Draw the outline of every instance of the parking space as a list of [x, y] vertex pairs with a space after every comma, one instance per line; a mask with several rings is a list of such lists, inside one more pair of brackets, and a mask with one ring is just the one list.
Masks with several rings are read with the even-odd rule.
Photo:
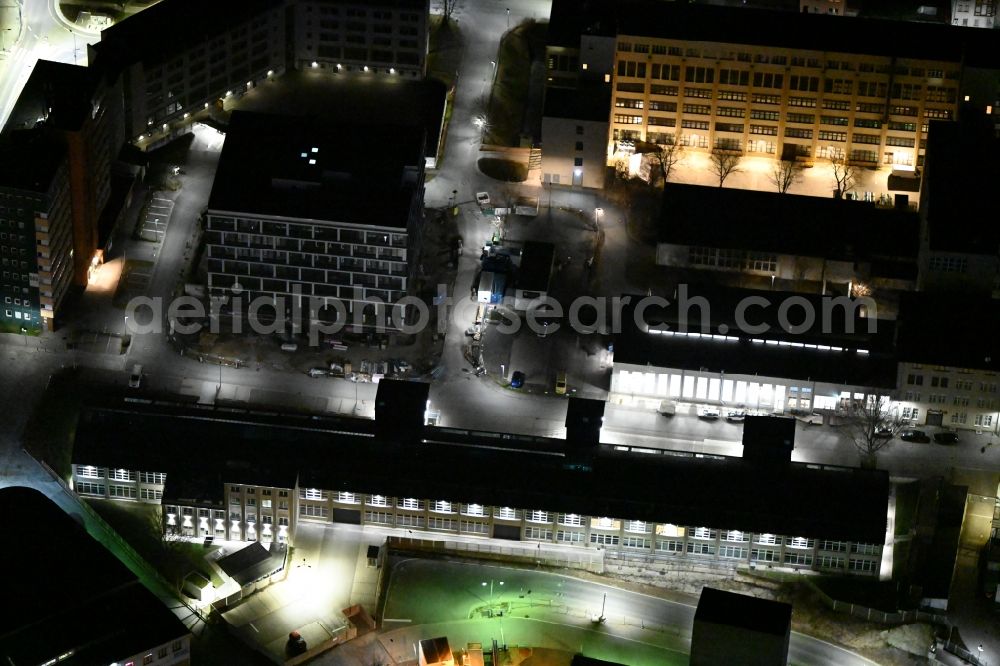
[[162, 242], [168, 226], [174, 207], [174, 201], [154, 195], [146, 209], [145, 215], [141, 225], [139, 235], [141, 239], [150, 242]]

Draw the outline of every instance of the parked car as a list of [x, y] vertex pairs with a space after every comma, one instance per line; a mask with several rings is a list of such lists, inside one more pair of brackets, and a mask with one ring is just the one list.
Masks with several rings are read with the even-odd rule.
[[515, 389], [519, 389], [523, 387], [525, 379], [525, 374], [520, 371], [515, 371], [512, 375], [510, 385], [511, 388]]
[[730, 422], [741, 422], [745, 421], [746, 413], [744, 410], [730, 410], [726, 416], [726, 420]]
[[309, 369], [307, 373], [309, 376], [314, 378], [328, 375], [330, 371], [325, 368], [319, 367], [315, 367], [310, 369]]
[[939, 444], [957, 444], [959, 440], [957, 433], [948, 431], [935, 433], [933, 436], [934, 441]]
[[924, 443], [928, 443], [931, 441], [929, 436], [924, 431], [912, 429], [903, 431], [899, 436], [901, 440], [909, 442]]
[[699, 409], [698, 414], [700, 418], [711, 419], [718, 419], [721, 415], [721, 411], [717, 407], [711, 406], [704, 406]]
[[476, 198], [478, 205], [483, 206], [488, 206], [490, 203], [490, 198], [488, 192], [476, 192]]
[[893, 432], [892, 428], [884, 427], [878, 427], [875, 432], [875, 437], [883, 439], [889, 439], [893, 437]]
[[141, 364], [135, 364], [129, 377], [129, 388], [139, 388], [141, 384], [143, 368]]

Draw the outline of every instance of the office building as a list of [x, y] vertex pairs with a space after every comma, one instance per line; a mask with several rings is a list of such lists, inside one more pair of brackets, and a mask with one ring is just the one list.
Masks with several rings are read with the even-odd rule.
[[6, 129], [27, 129], [44, 126], [61, 139], [66, 145], [73, 229], [73, 276], [75, 285], [85, 286], [103, 259], [102, 245], [99, 241], [101, 219], [111, 195], [112, 167], [125, 140], [120, 80], [104, 78], [97, 69], [39, 59], [15, 104], [7, 124]]
[[23, 487], [0, 488], [0, 512], [7, 526], [23, 540], [16, 548], [5, 548], [0, 556], [5, 570], [11, 573], [4, 587], [16, 602], [16, 612], [9, 613], [0, 636], [0, 659], [6, 664], [143, 664], [157, 666], [185, 666], [191, 663], [190, 632], [165, 604], [145, 587], [133, 573], [61, 508], [36, 490]]
[[666, 307], [646, 307], [637, 324], [634, 307], [642, 297], [634, 295], [621, 316], [621, 332], [615, 335], [613, 366], [609, 402], [657, 409], [663, 399], [779, 414], [804, 412], [837, 413], [848, 409], [852, 400], [861, 400], [865, 395], [892, 396], [896, 387], [896, 358], [893, 343], [894, 322], [865, 318], [862, 302], [844, 297], [836, 301], [828, 296], [702, 286], [674, 296]]
[[997, 21], [998, 5], [998, 0], [951, 0], [952, 25], [957, 26], [980, 28], [996, 28], [1000, 25]]
[[788, 651], [791, 627], [792, 605], [703, 586], [699, 599], [692, 630], [690, 665], [695, 666], [712, 666], [716, 664], [739, 664], [747, 666], [785, 666], [788, 662]]
[[[6, 332], [37, 332], [55, 329], [57, 317], [73, 281], [73, 218], [69, 167], [65, 142], [46, 127], [7, 131], [0, 135], [0, 248], [2, 264], [0, 279], [3, 301], [0, 324]], [[25, 155], [33, 156], [30, 160], [23, 159]]]
[[[787, 454], [779, 461], [627, 452], [586, 438], [571, 441], [503, 434], [504, 448], [494, 446], [498, 435], [431, 427], [387, 441], [373, 422], [342, 417], [295, 418], [247, 414], [231, 417], [218, 413], [208, 422], [183, 406], [92, 407], [80, 418], [72, 457], [74, 490], [88, 496], [81, 470], [90, 464], [106, 476], [113, 468], [166, 470], [168, 490], [175, 476], [185, 479], [207, 474], [216, 479], [218, 498], [226, 497], [225, 518], [199, 514], [199, 506], [162, 499], [166, 526], [199, 536], [230, 531], [230, 538], [275, 542], [283, 524], [266, 532], [261, 515], [288, 516], [287, 542], [294, 545], [296, 524], [337, 522], [441, 535], [460, 535], [566, 546], [570, 552], [602, 549], [608, 558], [646, 557], [658, 562], [712, 563], [722, 567], [744, 564], [870, 576], [879, 574], [886, 526], [888, 479], [884, 472], [789, 463]], [[528, 468], [539, 483], [519, 486], [507, 482]], [[445, 474], [447, 469], [490, 469], [490, 475]], [[281, 453], [293, 442], [299, 454], [293, 461]], [[265, 497], [272, 502], [269, 515], [261, 505]], [[181, 527], [168, 524], [172, 514]]]
[[[692, 149], [802, 160], [807, 163], [841, 157], [858, 166], [911, 170], [922, 165], [928, 124], [933, 120], [956, 118], [960, 99], [982, 109], [995, 104], [1000, 80], [1000, 57], [985, 34], [938, 24], [860, 18], [848, 22], [831, 13], [780, 12], [678, 3], [588, 3], [579, 9], [587, 14], [562, 27], [580, 26], [576, 45], [561, 27], [548, 57], [550, 82], [574, 78], [568, 70], [590, 68], [589, 56], [584, 55], [584, 38], [593, 39], [587, 26], [608, 26], [607, 13], [617, 16], [612, 80], [614, 91], [608, 151], [609, 165], [633, 153], [637, 141], [661, 144], [678, 142]], [[552, 12], [554, 20], [566, 13], [557, 0]]]
[[897, 402], [900, 416], [915, 426], [928, 425], [996, 434], [1000, 420], [1000, 344], [995, 333], [1000, 327], [1000, 303], [989, 298], [952, 293], [905, 293], [900, 303], [897, 341], [898, 353]]
[[543, 146], [541, 164], [543, 186], [562, 185], [600, 189], [604, 186], [606, 167], [606, 141], [608, 134], [608, 108], [610, 101], [610, 87], [600, 83], [593, 86], [578, 88], [549, 87], [545, 92], [544, 110], [542, 121], [542, 138]]
[[261, 296], [283, 313], [297, 306], [309, 320], [338, 321], [364, 327], [379, 326], [395, 329], [405, 323], [410, 311], [389, 307], [405, 296], [417, 265], [423, 215], [424, 163], [424, 134], [420, 127], [324, 123], [315, 119], [234, 112], [208, 204], [206, 231], [209, 292], [214, 296], [239, 297], [248, 303]]
[[970, 109], [959, 122], [932, 122], [928, 145], [928, 157], [923, 171], [920, 198], [920, 232], [918, 289], [927, 291], [957, 292], [1000, 297], [1000, 232], [990, 194], [1000, 180], [1000, 141], [989, 116]]
[[900, 194], [895, 197], [896, 207], [868, 202], [672, 183], [664, 184], [656, 262], [675, 274], [696, 273], [705, 279], [730, 277], [761, 288], [775, 287], [796, 291], [847, 294], [849, 289], [908, 291], [916, 288], [919, 218]]
[[196, 0], [165, 0], [103, 31], [100, 42], [87, 47], [89, 62], [110, 77], [121, 77], [124, 105], [125, 137], [144, 149], [154, 148], [186, 130], [188, 117], [226, 98], [243, 93], [284, 70], [285, 57], [286, 5], [280, 0], [257, 0], [203, 3]]
[[364, 74], [421, 78], [425, 75], [429, 40], [428, 25], [430, 8], [428, 0], [376, 0], [372, 3], [347, 0], [296, 0], [292, 5], [294, 13], [294, 65], [295, 69], [318, 68], [344, 74], [352, 72]]

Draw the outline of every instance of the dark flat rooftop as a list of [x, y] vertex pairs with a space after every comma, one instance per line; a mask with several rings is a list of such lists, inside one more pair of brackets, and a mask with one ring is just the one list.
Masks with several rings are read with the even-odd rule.
[[[675, 296], [667, 307], [646, 307], [642, 317], [650, 330], [663, 333], [647, 332], [636, 325], [635, 308], [643, 296], [632, 296], [622, 312], [621, 327], [614, 340], [614, 359], [617, 363], [754, 375], [894, 389], [896, 381], [896, 358], [893, 345], [894, 321], [863, 319], [855, 310], [850, 317], [844, 307], [831, 307], [829, 316], [823, 316], [824, 304], [832, 302], [830, 297], [733, 288], [714, 285], [688, 285], [690, 291], [686, 301]], [[778, 313], [782, 302], [787, 298], [801, 299], [809, 303], [816, 316], [813, 326], [799, 332], [786, 331], [780, 324]], [[767, 306], [751, 306], [745, 310], [745, 326], [766, 326], [768, 330], [760, 332], [744, 330], [737, 315], [740, 304], [749, 298], [762, 299]], [[788, 323], [799, 324], [802, 310], [796, 306], [788, 310]], [[707, 304], [708, 317], [703, 321], [700, 307], [694, 304], [701, 299]]]
[[703, 586], [695, 615], [694, 621], [730, 626], [760, 633], [784, 636], [790, 633], [792, 606], [788, 604]]
[[92, 111], [91, 101], [97, 81], [95, 70], [87, 67], [42, 60], [38, 60], [15, 105], [5, 127], [20, 129], [32, 128], [40, 118], [47, 118], [49, 125], [66, 131], [78, 131]]
[[599, 85], [570, 88], [549, 87], [545, 89], [544, 110], [543, 115], [549, 117], [604, 122], [608, 122], [611, 97], [610, 84], [599, 84]]
[[545, 291], [549, 288], [552, 270], [555, 249], [553, 244], [544, 242], [526, 241], [524, 246], [517, 278], [517, 288], [522, 290]]
[[97, 53], [95, 63], [99, 66], [116, 70], [136, 62], [142, 62], [149, 65], [161, 62], [196, 44], [205, 43], [234, 26], [266, 11], [282, 7], [285, 3], [281, 0], [214, 0], [208, 3], [197, 0], [163, 0], [102, 31], [100, 41], [93, 46]]
[[[0, 187], [9, 187], [39, 193], [46, 193], [61, 165], [66, 159], [66, 145], [50, 131], [44, 128], [4, 131], [0, 136]], [[24, 158], [31, 155], [31, 159]]]
[[919, 238], [919, 218], [917, 212], [877, 208], [873, 203], [741, 189], [667, 183], [664, 189], [658, 241], [678, 245], [701, 246], [853, 261], [893, 258], [916, 259]]
[[[609, 446], [598, 447], [586, 465], [573, 464], [566, 441], [532, 437], [530, 446], [518, 447], [515, 439], [425, 427], [423, 438], [411, 444], [373, 439], [354, 432], [344, 418], [338, 429], [321, 420], [311, 429], [307, 420], [292, 426], [274, 425], [274, 417], [133, 405], [125, 409], [94, 408], [85, 411], [78, 427], [73, 462], [131, 466], [183, 474], [192, 469], [218, 468], [228, 454], [259, 460], [280, 460], [288, 469], [287, 480], [297, 470], [299, 486], [403, 497], [429, 497], [437, 499], [691, 525], [704, 525], [823, 538], [878, 542], [884, 537], [888, 496], [888, 476], [882, 471], [841, 468], [819, 468], [796, 464], [785, 467], [757, 467], [737, 458], [717, 459], [626, 453]], [[441, 469], [489, 470], [488, 474], [441, 475]], [[528, 469], [533, 483], [512, 484], [509, 479], [522, 478]], [[358, 431], [370, 430], [372, 422], [361, 420]], [[94, 448], [103, 456], [99, 461], [89, 458]], [[155, 457], [173, 464], [143, 462]]]
[[818, 52], [845, 53], [946, 61], [978, 66], [996, 66], [1000, 61], [1000, 51], [996, 47], [996, 37], [988, 30], [940, 24], [795, 12], [779, 12], [676, 2], [655, 2], [647, 0], [623, 1], [618, 3], [618, 35], [623, 36], [642, 36], [693, 41], [801, 49]]
[[285, 546], [273, 541], [269, 549], [259, 542], [254, 542], [220, 559], [216, 562], [224, 572], [242, 586], [249, 584], [280, 569], [284, 560]]
[[579, 48], [581, 35], [614, 36], [616, 23], [614, 0], [553, 0], [551, 6], [547, 39], [547, 45], [567, 47], [575, 49]]
[[993, 195], [1000, 180], [1000, 140], [994, 135], [992, 124], [975, 117], [969, 121], [956, 122], [932, 121], [929, 131], [923, 185], [926, 191], [921, 198], [922, 216], [927, 220], [927, 237], [932, 251], [984, 254], [995, 258], [1000, 252], [1000, 217], [997, 212]]
[[910, 292], [900, 294], [897, 346], [900, 361], [962, 368], [1000, 371], [1000, 302], [987, 297], [950, 293]]
[[233, 112], [208, 204], [210, 210], [402, 228], [406, 228], [416, 184], [403, 183], [406, 172], [411, 170], [414, 182], [423, 168], [423, 132], [421, 128], [401, 126], [375, 126], [356, 123], [326, 123], [316, 118]]
[[[0, 517], [6, 527], [19, 536], [17, 548], [0, 549], [0, 563], [9, 574], [4, 590], [17, 605], [0, 631], [0, 662], [14, 664], [40, 664], [72, 651], [73, 655], [59, 662], [75, 666], [112, 663], [187, 635], [187, 629], [115, 556], [87, 534], [80, 524], [38, 491], [21, 487], [0, 488]], [[62, 594], [57, 601], [52, 598], [57, 593]]]

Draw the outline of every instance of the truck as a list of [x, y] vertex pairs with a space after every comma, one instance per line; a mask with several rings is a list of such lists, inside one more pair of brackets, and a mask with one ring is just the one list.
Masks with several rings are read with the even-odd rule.
[[662, 400], [659, 405], [657, 410], [659, 414], [666, 416], [673, 416], [676, 414], [677, 406], [677, 402], [670, 400]]

